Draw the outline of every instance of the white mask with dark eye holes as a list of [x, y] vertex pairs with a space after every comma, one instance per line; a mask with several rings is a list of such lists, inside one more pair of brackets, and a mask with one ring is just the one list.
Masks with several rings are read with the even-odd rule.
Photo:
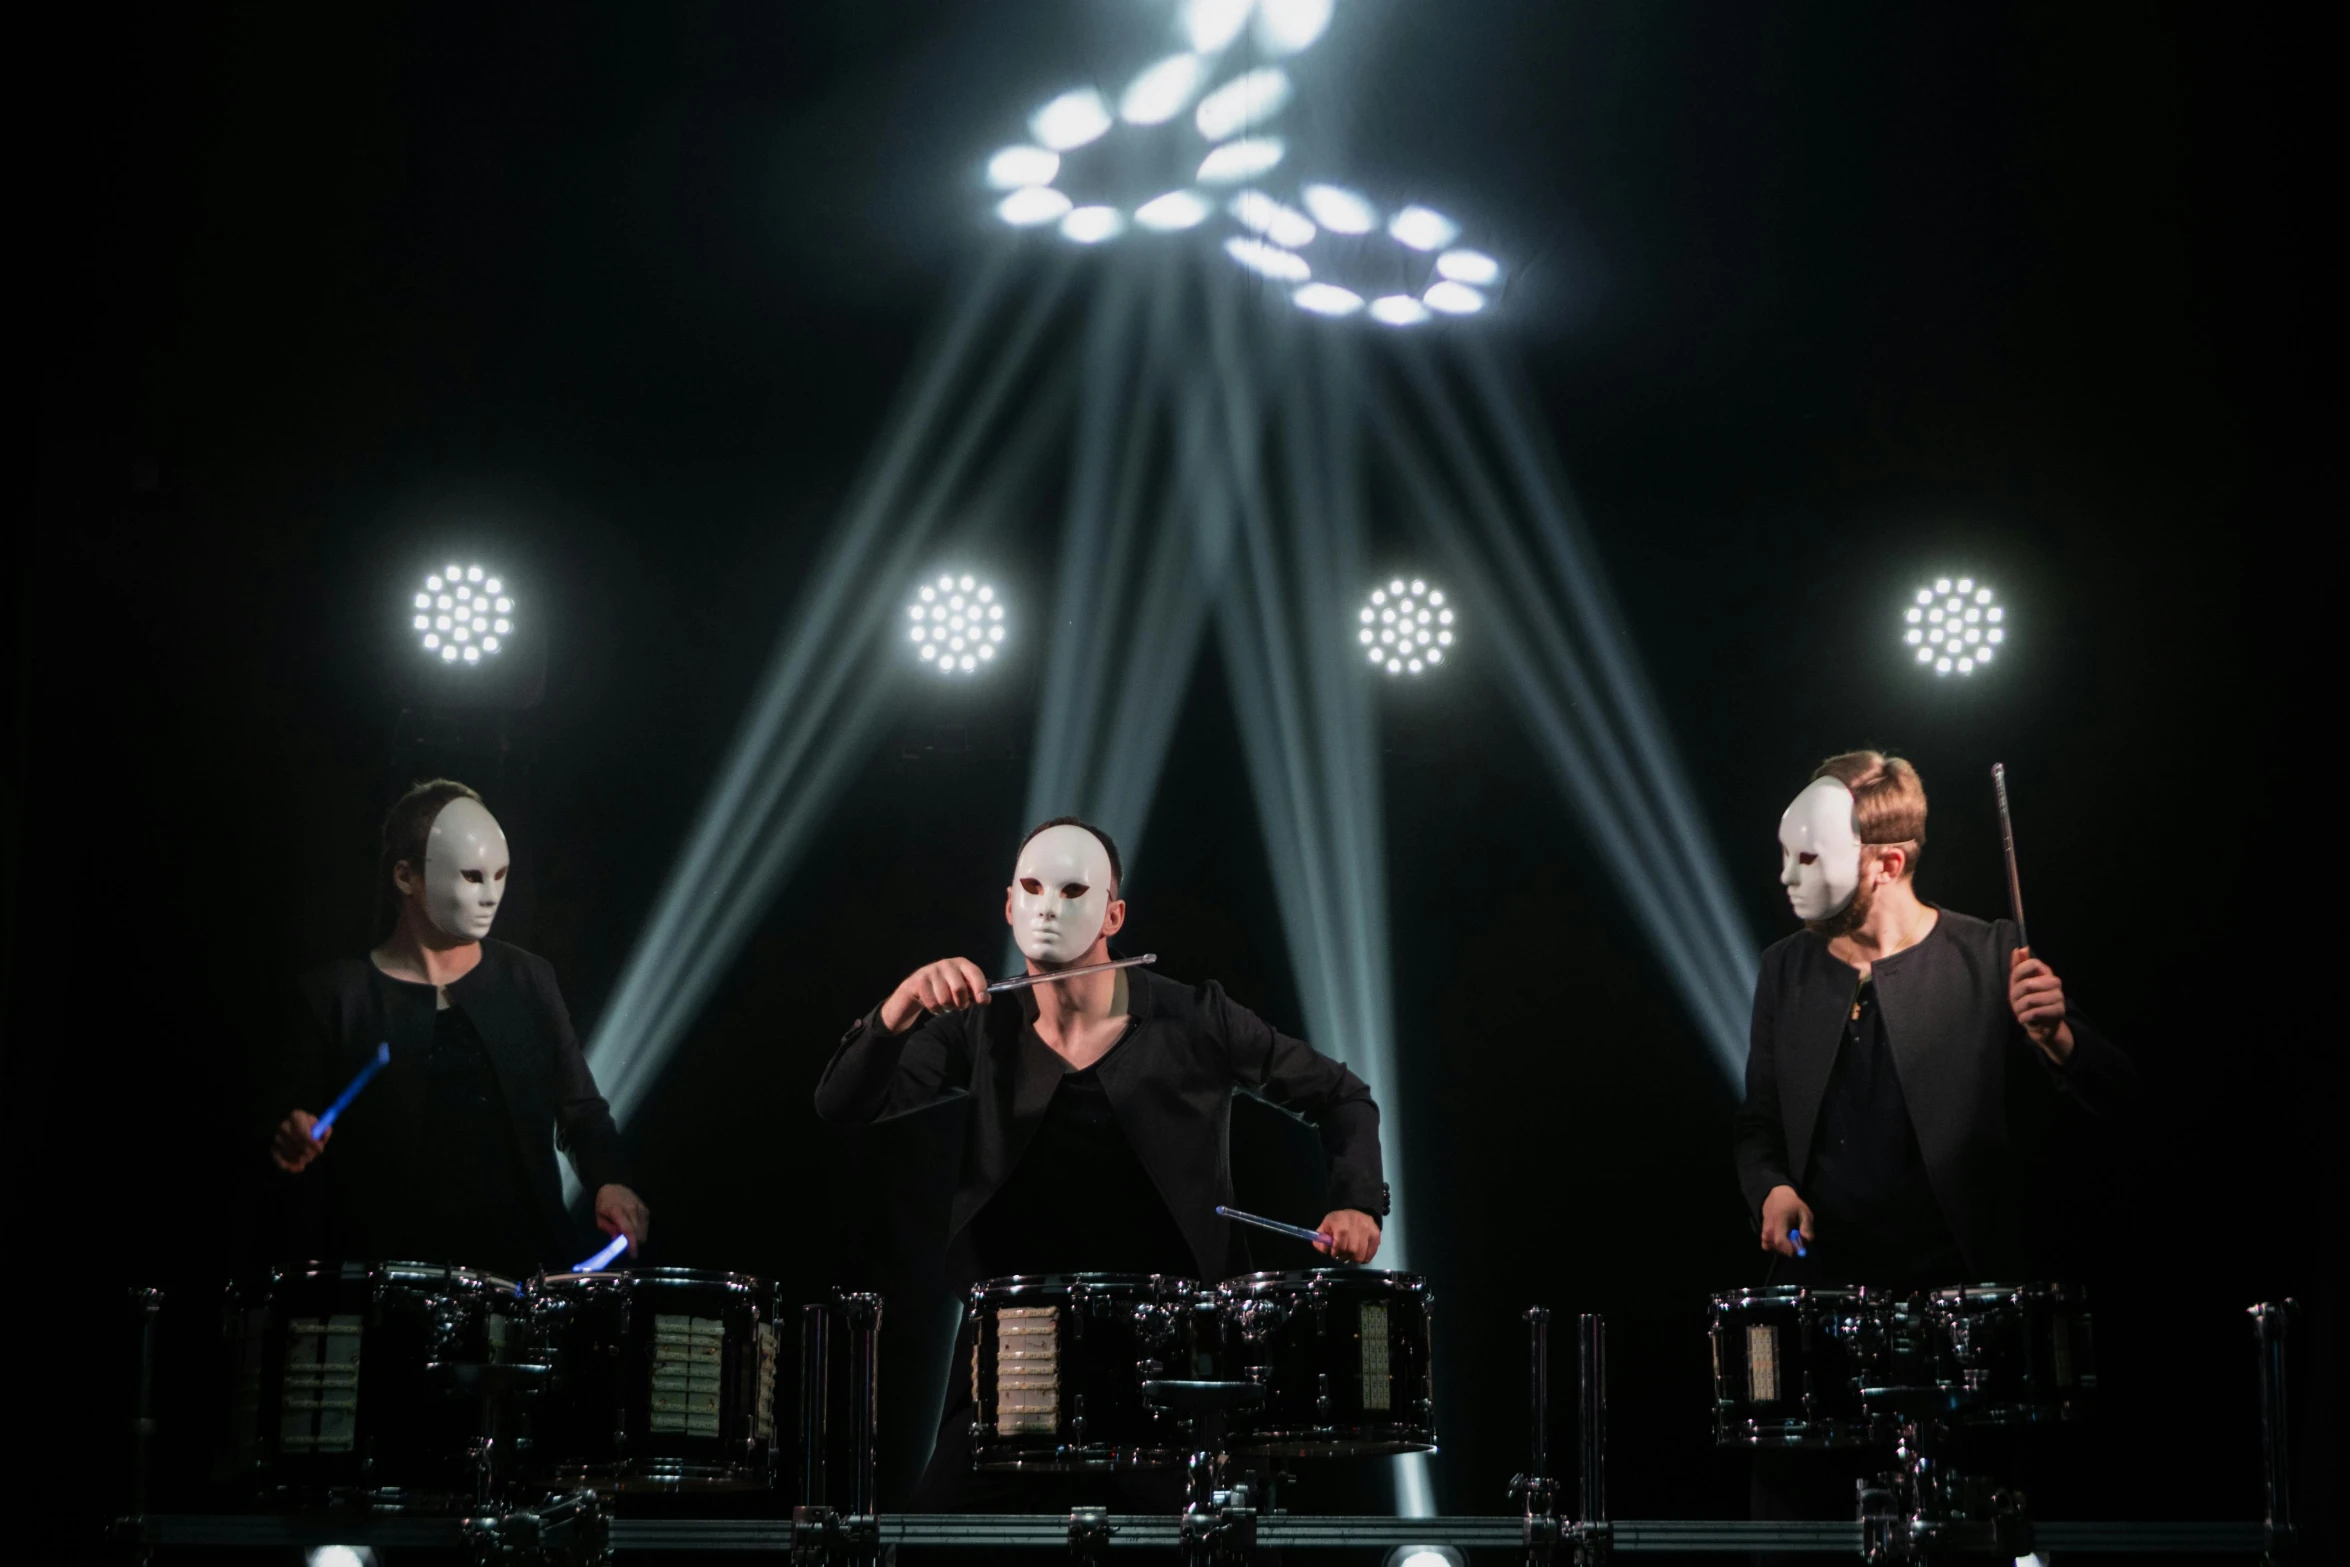
[[465, 796], [450, 800], [436, 816], [428, 834], [424, 866], [425, 910], [429, 921], [445, 935], [461, 941], [478, 941], [488, 934], [507, 885], [510, 856], [506, 838], [494, 816], [478, 801]]
[[1782, 850], [1782, 880], [1795, 916], [1808, 923], [1833, 918], [1849, 907], [1858, 889], [1861, 845], [1856, 826], [1854, 800], [1847, 786], [1833, 778], [1818, 778], [1806, 786], [1783, 813], [1778, 833]]
[[1058, 825], [1038, 833], [1021, 850], [1011, 891], [1011, 921], [1016, 945], [1025, 956], [1042, 966], [1073, 964], [1089, 950], [1102, 932], [1111, 899], [1112, 870], [1105, 845], [1093, 833], [1073, 825]]

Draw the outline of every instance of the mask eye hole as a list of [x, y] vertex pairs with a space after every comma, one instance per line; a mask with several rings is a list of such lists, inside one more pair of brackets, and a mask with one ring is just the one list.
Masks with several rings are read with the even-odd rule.
[[1084, 897], [1090, 890], [1086, 884], [1072, 882], [1064, 885], [1061, 890], [1062, 898], [1073, 900]]
[[1797, 855], [1798, 864], [1807, 865], [1815, 864], [1819, 856], [1813, 852], [1802, 852]]
[[479, 884], [483, 881], [483, 873], [477, 869], [468, 869], [461, 872], [463, 879], [470, 883]]
[[1033, 896], [1040, 895], [1044, 890], [1040, 881], [1033, 877], [1024, 877], [1019, 879], [1019, 884], [1023, 891]]
[[495, 873], [494, 879], [502, 882], [507, 876], [509, 868], [502, 866]]

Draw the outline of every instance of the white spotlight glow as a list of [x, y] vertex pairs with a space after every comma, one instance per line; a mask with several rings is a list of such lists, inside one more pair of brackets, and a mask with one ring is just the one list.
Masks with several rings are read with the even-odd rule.
[[972, 674], [993, 662], [1006, 641], [1005, 608], [993, 589], [971, 574], [945, 573], [917, 588], [914, 600], [907, 605], [908, 640], [921, 663], [943, 675]]
[[1363, 648], [1368, 662], [1392, 675], [1419, 674], [1442, 665], [1455, 648], [1455, 612], [1441, 589], [1431, 589], [1423, 578], [1396, 578], [1372, 591], [1358, 617], [1357, 644]]
[[989, 159], [986, 176], [988, 184], [997, 190], [1010, 190], [1050, 184], [1058, 173], [1060, 162], [1058, 154], [1041, 147], [1026, 145], [1015, 145], [1000, 150]]
[[1374, 319], [1391, 326], [1411, 326], [1429, 319], [1430, 311], [1421, 301], [1409, 295], [1385, 295], [1372, 301], [1368, 307], [1369, 313]]
[[[410, 608], [402, 609], [422, 651], [452, 662], [478, 663], [484, 654], [497, 654], [501, 637], [512, 634], [515, 600], [503, 592], [504, 583], [478, 565], [462, 569], [453, 565], [425, 579], [426, 591], [409, 595]], [[480, 635], [492, 631], [492, 594], [495, 602], [494, 635]]]
[[1334, 8], [1332, 0], [1259, 0], [1254, 33], [1258, 44], [1266, 53], [1273, 55], [1293, 54], [1307, 48], [1319, 39], [1329, 26]]
[[1196, 176], [1203, 184], [1229, 184], [1252, 178], [1278, 166], [1285, 154], [1285, 145], [1280, 137], [1261, 137], [1232, 141], [1212, 149], [1203, 160]]
[[1038, 142], [1055, 152], [1064, 152], [1094, 141], [1108, 131], [1112, 123], [1111, 113], [1100, 92], [1092, 88], [1081, 88], [1060, 95], [1039, 109], [1030, 119], [1030, 129]]
[[1065, 194], [1053, 188], [1040, 186], [1016, 190], [1002, 200], [995, 209], [1001, 221], [1016, 227], [1031, 227], [1055, 221], [1070, 211], [1073, 204]]
[[1213, 211], [1209, 201], [1196, 191], [1180, 190], [1167, 193], [1146, 202], [1136, 209], [1133, 220], [1140, 226], [1157, 232], [1171, 232], [1195, 227]]
[[1232, 43], [1246, 23], [1253, 6], [1253, 0], [1186, 0], [1182, 14], [1183, 28], [1194, 49], [1208, 53], [1220, 51]]
[[1238, 221], [1261, 234], [1275, 244], [1294, 250], [1312, 241], [1317, 232], [1313, 222], [1303, 214], [1258, 190], [1251, 189], [1239, 192], [1227, 208]]
[[1484, 307], [1485, 299], [1480, 292], [1464, 284], [1444, 279], [1431, 285], [1422, 296], [1428, 307], [1447, 314], [1464, 315], [1475, 313]]
[[1397, 241], [1415, 250], [1432, 251], [1447, 245], [1459, 234], [1459, 226], [1448, 218], [1424, 206], [1411, 205], [1397, 212], [1388, 224], [1388, 232]]
[[1301, 308], [1315, 314], [1330, 316], [1350, 315], [1364, 307], [1364, 301], [1360, 295], [1337, 285], [1325, 282], [1311, 282], [1295, 290], [1292, 296], [1293, 302]]
[[1263, 67], [1246, 73], [1218, 87], [1199, 102], [1193, 119], [1201, 135], [1212, 142], [1220, 142], [1278, 115], [1290, 100], [1294, 89], [1286, 72], [1277, 67]]
[[1303, 282], [1311, 276], [1311, 269], [1304, 259], [1291, 252], [1252, 238], [1236, 236], [1225, 241], [1225, 251], [1240, 265], [1263, 276], [1285, 282]]
[[1207, 73], [1207, 61], [1197, 54], [1185, 53], [1166, 58], [1139, 72], [1121, 96], [1118, 115], [1128, 123], [1138, 125], [1163, 124], [1181, 113], [1197, 92]]
[[1094, 244], [1110, 239], [1123, 231], [1126, 221], [1116, 208], [1107, 206], [1076, 207], [1063, 217], [1059, 229], [1064, 237], [1081, 244]]
[[1355, 235], [1370, 232], [1378, 223], [1378, 212], [1365, 197], [1345, 188], [1327, 184], [1308, 184], [1300, 193], [1307, 210], [1322, 227], [1336, 233]]
[[1995, 603], [1993, 590], [1969, 577], [1954, 580], [1946, 577], [1916, 591], [1901, 611], [1902, 644], [1912, 650], [1915, 662], [1930, 667], [1939, 675], [1957, 674], [1965, 676], [1994, 661], [1998, 645], [2004, 642], [2004, 607]]
[[305, 1554], [305, 1567], [375, 1567], [378, 1558], [371, 1547], [336, 1544], [327, 1544], [309, 1548]]
[[1444, 251], [1437, 259], [1436, 268], [1441, 277], [1462, 283], [1482, 287], [1490, 286], [1499, 278], [1500, 264], [1490, 255], [1465, 248]]

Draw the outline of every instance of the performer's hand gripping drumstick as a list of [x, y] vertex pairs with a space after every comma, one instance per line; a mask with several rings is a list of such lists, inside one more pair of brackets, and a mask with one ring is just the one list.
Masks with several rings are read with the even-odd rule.
[[2000, 820], [2012, 915], [2017, 928], [2019, 945], [2012, 952], [2008, 991], [2011, 1011], [2042, 1052], [2060, 1066], [2070, 1060], [2075, 1039], [2067, 1021], [2062, 983], [2046, 963], [2032, 956], [2024, 919], [2014, 834], [2003, 764], [1993, 764], [1992, 775]]
[[391, 1058], [388, 1042], [380, 1043], [373, 1055], [323, 1114], [316, 1117], [296, 1108], [278, 1126], [271, 1151], [274, 1162], [290, 1173], [300, 1173], [322, 1152], [336, 1120]]

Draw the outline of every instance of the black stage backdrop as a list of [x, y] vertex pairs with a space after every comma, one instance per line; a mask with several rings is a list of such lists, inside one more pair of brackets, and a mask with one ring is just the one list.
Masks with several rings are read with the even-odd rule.
[[[7, 1071], [19, 1461], [69, 1548], [94, 1540], [123, 1449], [110, 1337], [121, 1286], [214, 1281], [267, 1247], [264, 1170], [242, 1083], [294, 972], [369, 941], [373, 826], [405, 772], [374, 652], [386, 598], [422, 557], [481, 522], [552, 627], [547, 698], [480, 782], [515, 836], [516, 883], [498, 932], [551, 958], [584, 1029], [599, 1015], [838, 499], [962, 256], [997, 239], [968, 217], [970, 159], [1067, 70], [1063, 7], [858, 6], [99, 12], [38, 51], [47, 104], [24, 130], [18, 252], [44, 264], [28, 294], [31, 523], [16, 550]], [[2318, 457], [2340, 425], [2298, 168], [2317, 121], [2290, 30], [2256, 15], [1964, 5], [1869, 9], [1384, 6], [1358, 60], [1360, 152], [1494, 214], [1526, 277], [1493, 332], [1517, 338], [1757, 937], [1780, 934], [1775, 815], [1818, 756], [1864, 742], [1905, 749], [1935, 794], [1928, 896], [1987, 915], [2004, 903], [1985, 769], [2010, 766], [2040, 947], [2153, 1082], [2149, 1114], [2125, 1129], [2058, 1116], [2033, 1157], [2043, 1271], [2094, 1285], [2108, 1408], [2049, 1464], [2045, 1516], [2251, 1516], [2257, 1508], [2248, 1301], [2298, 1293], [2303, 1506], [2336, 1526], [2342, 1285], [2330, 717], [2334, 583]], [[1492, 1513], [1523, 1454], [1521, 1308], [1607, 1311], [1615, 1341], [1613, 1504], [1619, 1516], [1736, 1516], [1744, 1468], [1707, 1442], [1703, 1298], [1760, 1272], [1727, 1156], [1730, 1095], [1474, 652], [1391, 720], [1386, 780], [1405, 1155], [1418, 1263], [1441, 1294], [1442, 1507]], [[968, 751], [926, 749], [915, 714], [871, 761], [628, 1129], [663, 1261], [772, 1274], [795, 1299], [854, 1282], [896, 1294], [885, 1384], [893, 1486], [926, 1442], [920, 1192], [952, 1164], [952, 1117], [867, 1140], [823, 1133], [808, 1091], [840, 1028], [916, 962], [958, 951], [991, 965], [1027, 766], [1018, 701], [975, 711]], [[1220, 667], [1200, 667], [1132, 878], [1132, 939], [1294, 1029], [1302, 1026]], [[1885, 607], [1918, 571], [1963, 559], [2000, 584], [2029, 643], [1971, 691], [1911, 679], [1883, 648]], [[1244, 1195], [1310, 1217], [1312, 1152], [1285, 1121], [1241, 1116]], [[1057, 515], [1024, 530], [1031, 603], [1048, 584]], [[1365, 1506], [1374, 1491], [1309, 1472], [1298, 1507]]]

